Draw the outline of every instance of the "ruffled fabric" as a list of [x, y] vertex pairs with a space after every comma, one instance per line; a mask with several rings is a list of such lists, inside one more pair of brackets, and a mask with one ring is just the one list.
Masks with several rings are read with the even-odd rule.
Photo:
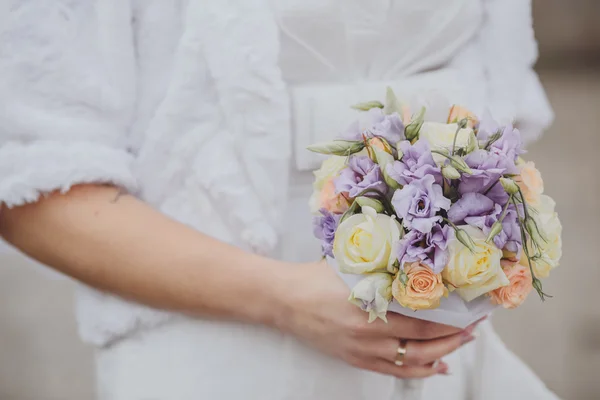
[[[290, 133], [289, 126], [289, 100], [277, 64], [279, 44], [277, 27], [264, 0], [221, 2], [207, 2], [191, 0], [185, 12], [185, 27], [176, 55], [173, 79], [168, 92], [149, 127], [144, 145], [141, 150], [137, 167], [142, 184], [144, 199], [159, 206], [170, 193], [170, 188], [176, 188], [190, 173], [198, 179], [198, 184], [207, 189], [214, 201], [216, 211], [227, 216], [233, 232], [239, 232], [238, 242], [255, 252], [267, 254], [275, 250], [286, 193], [288, 169]], [[181, 137], [173, 143], [168, 142], [169, 132], [179, 132]], [[166, 166], [159, 174], [149, 172], [157, 163]]]

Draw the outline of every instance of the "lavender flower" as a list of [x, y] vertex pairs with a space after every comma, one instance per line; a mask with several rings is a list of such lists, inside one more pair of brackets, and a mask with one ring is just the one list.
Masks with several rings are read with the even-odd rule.
[[367, 137], [381, 137], [391, 144], [395, 144], [404, 138], [404, 125], [399, 115], [395, 113], [387, 116], [380, 108], [373, 108], [368, 111], [368, 115], [370, 119], [370, 127], [365, 130], [360, 130], [360, 124], [358, 121], [354, 123], [342, 134], [342, 138], [354, 141], [363, 141], [363, 135]]
[[490, 146], [490, 153], [493, 154], [504, 155], [509, 159], [514, 161], [520, 155], [524, 153], [522, 140], [520, 131], [511, 125], [508, 125], [503, 128], [501, 137]]
[[[349, 196], [353, 198], [357, 196], [366, 190], [371, 189], [376, 190], [384, 194], [386, 193], [388, 187], [384, 181], [380, 168], [368, 156], [351, 156], [347, 166], [334, 181], [335, 188], [337, 193], [348, 192]], [[367, 193], [366, 195], [371, 195]]]
[[517, 174], [518, 172], [513, 159], [510, 158], [503, 154], [493, 153], [489, 153], [484, 150], [478, 150], [466, 156], [465, 161], [472, 171], [472, 175], [463, 175], [462, 179], [459, 185], [459, 193], [463, 194], [472, 193], [484, 193], [498, 203], [504, 205], [508, 200], [508, 196], [499, 183], [499, 179], [505, 174]]
[[396, 161], [392, 164], [388, 165], [386, 171], [390, 177], [402, 185], [407, 185], [416, 179], [420, 179], [427, 175], [431, 175], [435, 177], [435, 182], [441, 186], [442, 180], [441, 170], [434, 161], [428, 142], [424, 140], [419, 140], [412, 146], [409, 141], [404, 141], [399, 144], [399, 149], [403, 154], [402, 161]]
[[[452, 206], [448, 212], [448, 216], [449, 220], [458, 225], [464, 223], [481, 229], [485, 235], [489, 234], [494, 223], [500, 219], [503, 209], [501, 205], [496, 203], [488, 197], [482, 194], [476, 193], [467, 193]], [[504, 249], [520, 254], [521, 238], [518, 222], [517, 211], [511, 204], [508, 208], [507, 213], [502, 223], [502, 231], [494, 237], [494, 243], [500, 249]]]
[[392, 199], [392, 204], [398, 216], [402, 218], [405, 226], [410, 229], [415, 229], [422, 233], [429, 233], [435, 224], [441, 221], [441, 216], [436, 214], [441, 210], [448, 210], [451, 205], [451, 201], [444, 197], [442, 187], [435, 183], [435, 178], [429, 174], [419, 180], [413, 180], [410, 184], [395, 192]]
[[448, 261], [449, 255], [447, 249], [447, 241], [450, 228], [448, 225], [443, 226], [436, 224], [428, 234], [424, 234], [415, 230], [409, 231], [399, 243], [398, 254], [398, 259], [401, 266], [405, 263], [409, 263], [418, 261], [432, 269], [433, 273], [441, 273]]
[[478, 125], [477, 130], [477, 136], [478, 140], [483, 141], [488, 141], [490, 137], [501, 130], [499, 125], [493, 118], [489, 111], [490, 110], [486, 110], [483, 115]]
[[333, 244], [336, 230], [342, 215], [334, 214], [325, 209], [320, 210], [321, 215], [313, 217], [313, 231], [315, 237], [321, 240], [322, 252], [325, 256], [334, 257], [333, 252]]
[[[520, 228], [518, 222], [517, 212], [513, 205], [510, 205], [506, 215], [502, 222], [502, 231], [497, 235], [493, 239], [495, 245], [500, 249], [505, 249], [518, 255], [520, 254], [521, 246], [522, 245]], [[481, 216], [471, 216], [465, 218], [465, 222], [480, 229], [487, 235], [490, 233], [492, 226], [502, 215], [503, 209], [499, 204], [495, 204], [494, 209], [489, 214]]]

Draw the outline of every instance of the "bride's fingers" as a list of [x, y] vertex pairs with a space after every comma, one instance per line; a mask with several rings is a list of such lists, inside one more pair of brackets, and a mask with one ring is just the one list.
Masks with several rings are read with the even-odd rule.
[[401, 379], [421, 379], [433, 376], [439, 374], [446, 374], [448, 371], [448, 365], [441, 361], [435, 365], [431, 364], [424, 366], [398, 366], [384, 359], [375, 359], [369, 365], [367, 369], [384, 374], [394, 376]]
[[444, 357], [455, 351], [462, 346], [474, 340], [475, 338], [470, 330], [468, 330], [448, 337], [426, 341], [408, 341], [406, 344], [406, 353], [404, 359], [404, 363], [407, 365], [422, 365], [427, 364]]
[[[406, 353], [402, 359], [403, 363], [410, 366], [425, 365], [440, 359], [456, 350], [461, 346], [475, 339], [470, 330], [466, 330], [461, 333], [438, 339], [423, 341], [419, 341], [409, 340], [405, 342]], [[361, 348], [361, 353], [365, 356], [369, 355], [381, 358], [392, 363], [399, 359], [398, 349], [400, 345], [399, 339], [393, 338], [388, 338], [381, 340], [376, 340], [366, 341]]]

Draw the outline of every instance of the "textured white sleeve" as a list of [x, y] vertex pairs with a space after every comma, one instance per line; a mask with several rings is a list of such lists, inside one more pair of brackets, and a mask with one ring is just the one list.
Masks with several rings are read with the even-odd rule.
[[95, 1], [76, 2], [64, 0], [49, 1], [37, 0], [24, 1], [10, 0], [4, 6], [0, 30], [0, 202], [10, 207], [36, 201], [41, 194], [56, 190], [66, 191], [73, 185], [81, 183], [111, 183], [130, 190], [135, 189], [135, 181], [130, 168], [132, 157], [126, 150], [127, 131], [134, 103], [133, 54], [127, 41], [117, 40], [119, 29], [117, 15], [113, 25], [103, 24], [98, 12], [103, 7]]
[[480, 53], [483, 60], [488, 87], [487, 100], [491, 112], [498, 120], [514, 119], [528, 142], [535, 139], [553, 122], [553, 113], [543, 88], [533, 67], [538, 57], [538, 50], [533, 28], [531, 0], [484, 0], [484, 18], [479, 39]]

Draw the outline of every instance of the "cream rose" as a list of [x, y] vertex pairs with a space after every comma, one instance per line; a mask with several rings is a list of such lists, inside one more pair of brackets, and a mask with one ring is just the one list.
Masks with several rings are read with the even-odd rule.
[[337, 229], [333, 246], [333, 252], [340, 270], [345, 273], [360, 274], [385, 271], [394, 272], [393, 264], [396, 259], [395, 248], [400, 238], [400, 225], [396, 219], [383, 214], [377, 214], [372, 207], [362, 207], [362, 213], [354, 215], [344, 220]]
[[529, 268], [523, 266], [518, 263], [502, 260], [503, 270], [507, 277], [510, 283], [509, 286], [501, 287], [489, 293], [494, 304], [500, 305], [508, 309], [512, 309], [521, 305], [525, 300], [533, 288], [532, 283], [532, 277]]
[[313, 183], [313, 193], [309, 201], [310, 209], [312, 213], [317, 213], [322, 206], [322, 202], [321, 193], [326, 184], [334, 179], [346, 166], [346, 157], [336, 156], [331, 156], [324, 161], [319, 169], [313, 172], [315, 179]]
[[[541, 257], [532, 260], [532, 266], [536, 277], [541, 278], [547, 277], [552, 269], [558, 267], [562, 256], [562, 225], [557, 213], [554, 211], [555, 203], [549, 196], [542, 195], [540, 198], [539, 206], [533, 208], [537, 211], [537, 215], [534, 213], [538, 225], [544, 234], [546, 242], [541, 241]], [[523, 265], [528, 266], [527, 257], [523, 255], [520, 262]]]
[[406, 308], [417, 310], [434, 309], [439, 307], [442, 297], [448, 297], [448, 291], [443, 283], [441, 274], [436, 274], [428, 267], [418, 262], [406, 263], [403, 270], [406, 275], [406, 285], [401, 281], [398, 274], [392, 285], [392, 294], [399, 304]]
[[386, 315], [389, 304], [392, 298], [392, 283], [393, 279], [392, 274], [386, 273], [378, 273], [370, 274], [362, 280], [353, 288], [349, 298], [349, 301], [369, 313], [369, 322], [373, 322], [375, 319], [379, 318], [387, 322]]
[[502, 250], [498, 249], [493, 243], [486, 243], [486, 235], [479, 229], [468, 225], [459, 227], [471, 236], [475, 245], [473, 253], [466, 247], [453, 234], [448, 241], [449, 261], [442, 273], [443, 279], [449, 286], [450, 290], [455, 290], [466, 301], [470, 301], [482, 295], [509, 284], [508, 280], [501, 267]]
[[535, 164], [532, 162], [526, 162], [518, 165], [519, 175], [514, 179], [521, 189], [527, 203], [533, 206], [539, 205], [541, 196], [544, 190], [544, 183], [539, 170], [535, 168]]
[[[428, 141], [432, 149], [444, 149], [451, 151], [453, 146], [454, 140], [458, 126], [456, 123], [450, 124], [431, 122], [424, 122], [419, 134], [419, 139], [424, 139]], [[459, 131], [456, 141], [456, 148], [463, 148], [469, 146], [469, 140], [474, 133], [472, 128], [466, 128]], [[434, 159], [438, 164], [445, 163], [446, 158], [438, 154], [433, 154]]]

